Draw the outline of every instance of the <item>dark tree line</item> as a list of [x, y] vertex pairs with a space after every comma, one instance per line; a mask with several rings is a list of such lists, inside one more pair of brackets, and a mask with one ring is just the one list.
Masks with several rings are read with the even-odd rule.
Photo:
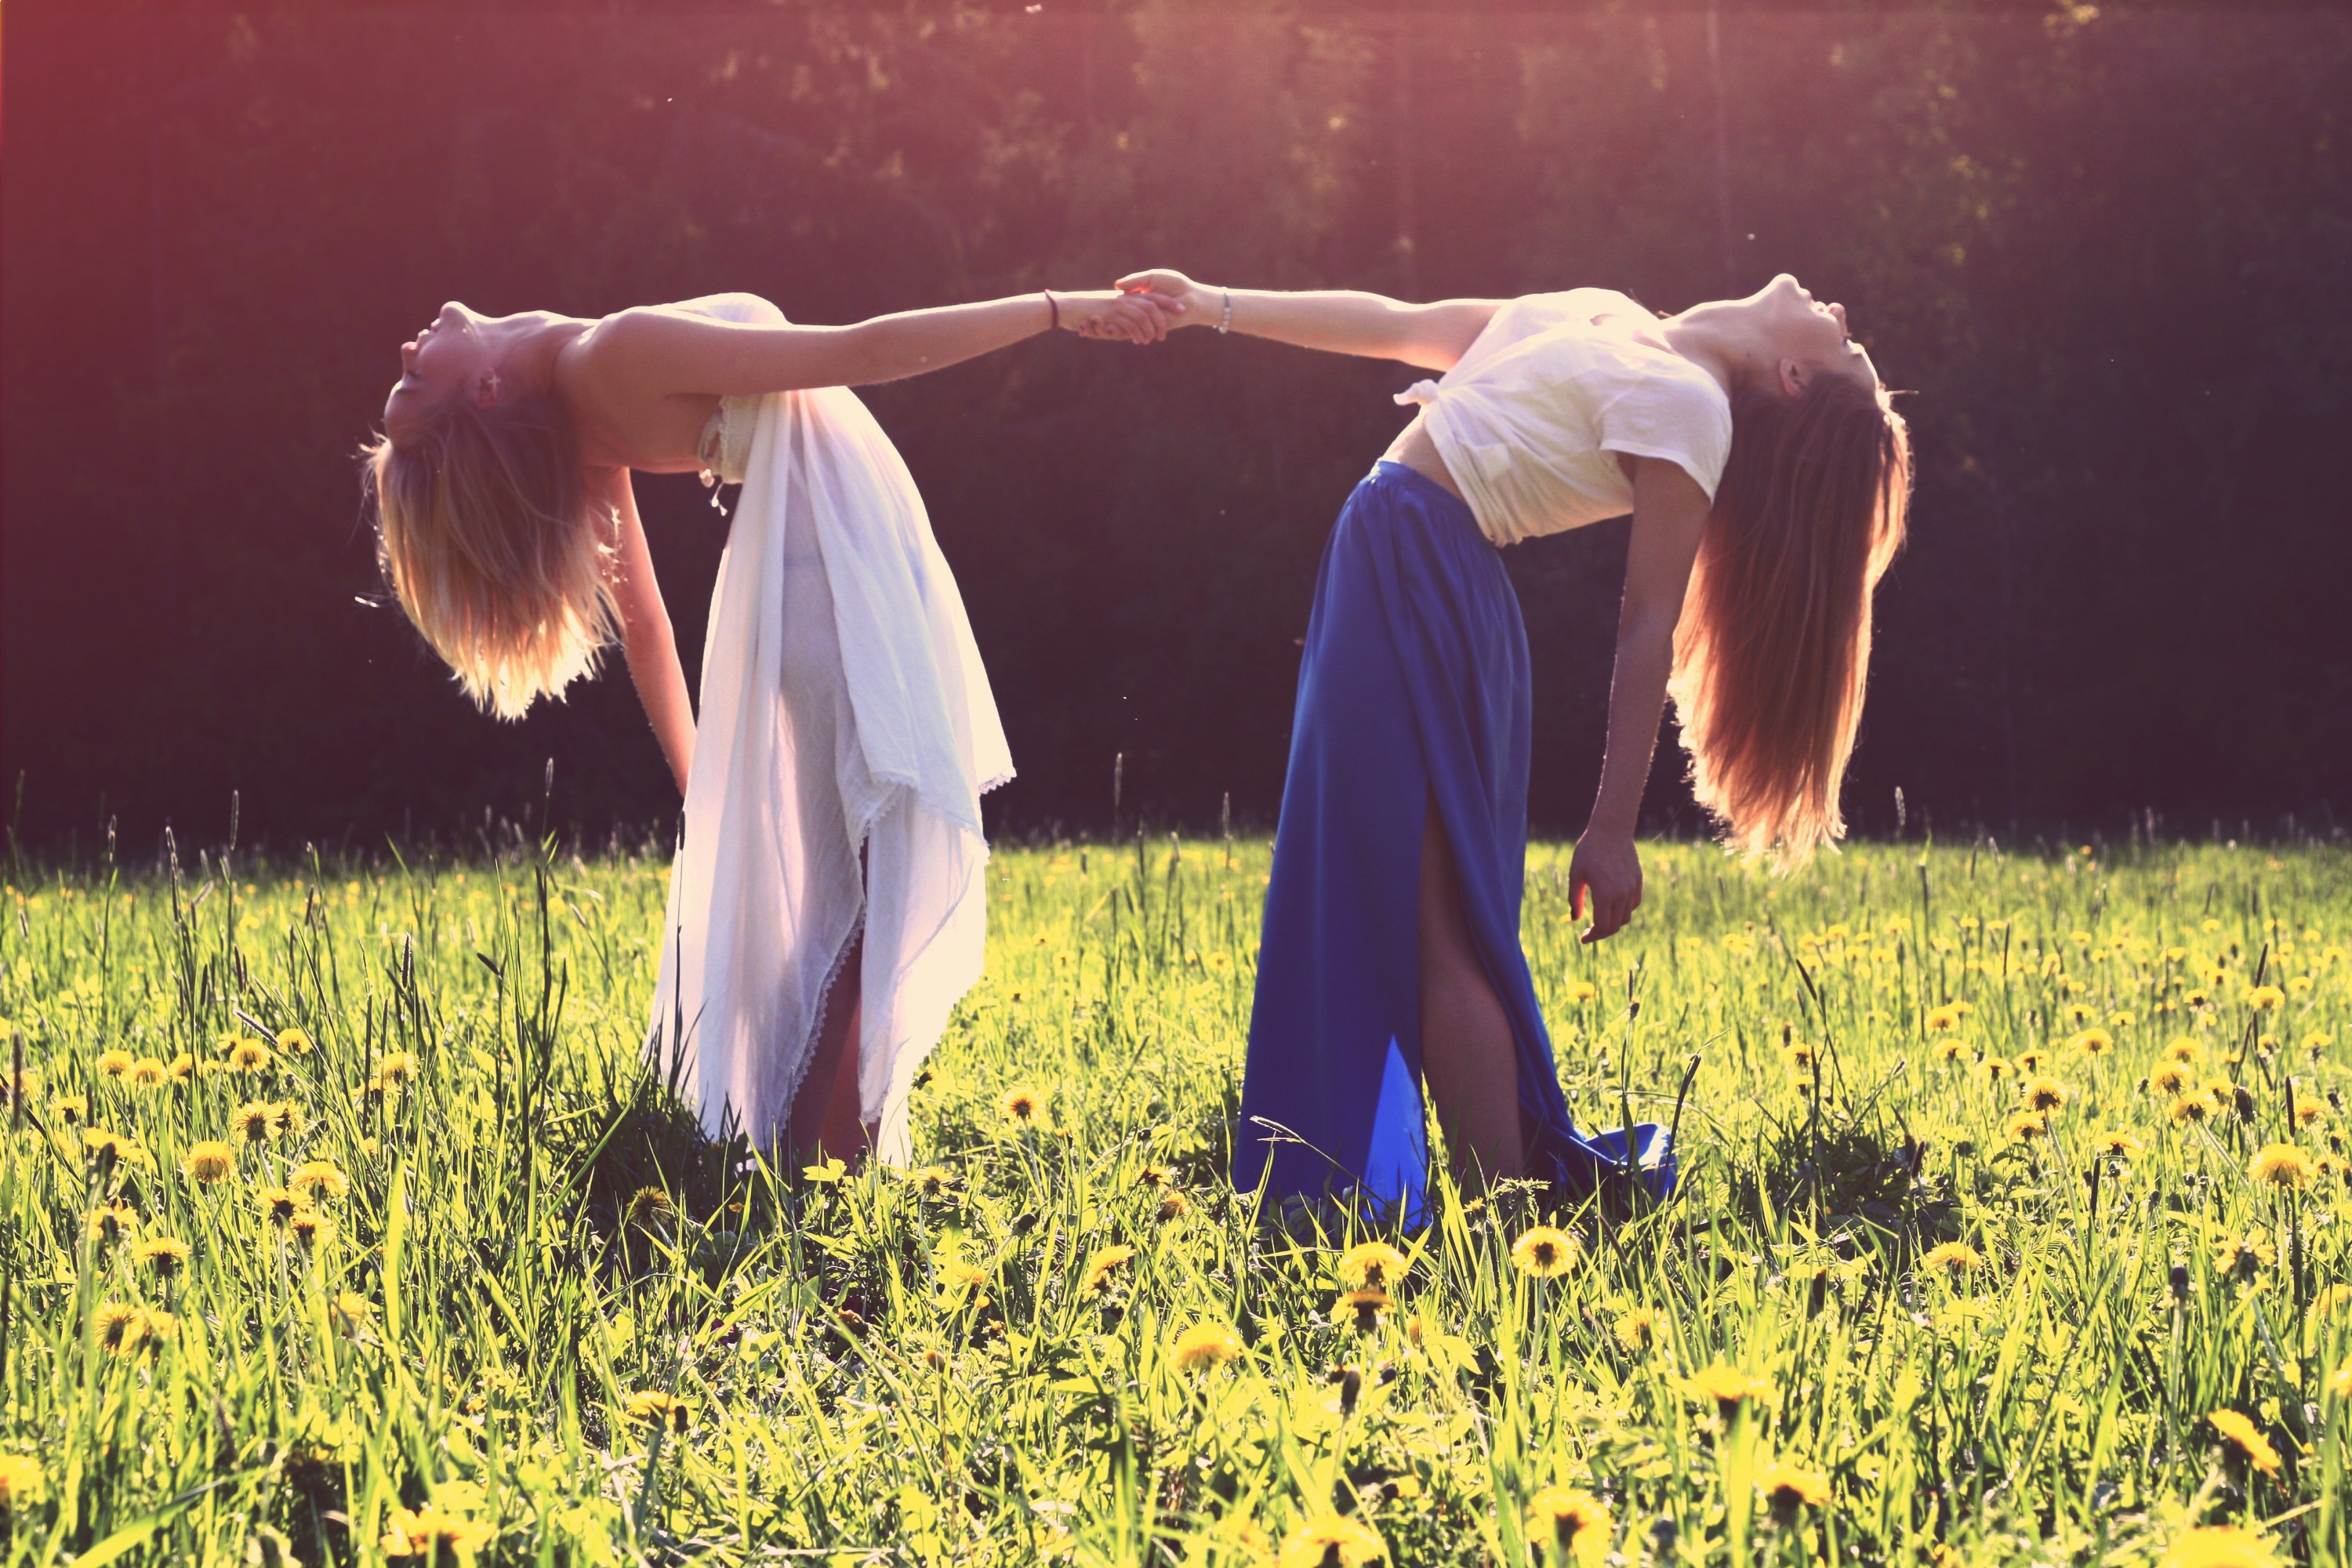
[[[2157, 811], [2180, 831], [2292, 814], [2326, 827], [2352, 788], [2352, 517], [2336, 468], [2352, 405], [2352, 206], [2344, 161], [2352, 26], [2322, 8], [2252, 14], [2120, 5], [1799, 14], [1612, 6], [1570, 12], [1090, 4], [479, 11], [453, 5], [188, 7], [106, 2], [10, 8], [5, 235], [5, 679], [0, 760], [27, 838], [220, 831], [235, 788], [247, 828], [285, 841], [433, 829], [537, 801], [552, 755], [556, 815], [593, 831], [667, 811], [667, 779], [619, 671], [516, 728], [476, 717], [379, 595], [352, 462], [396, 367], [393, 349], [442, 301], [578, 311], [746, 288], [810, 321], [1109, 278], [1150, 262], [1253, 286], [1361, 286], [1423, 299], [1609, 283], [1669, 310], [1793, 270], [1850, 312], [1909, 408], [1921, 462], [1913, 544], [1882, 596], [1876, 679], [1847, 808], [1864, 829], [1892, 829], [1894, 789], [1939, 822], [2032, 833]], [[1272, 818], [1314, 565], [1339, 502], [1404, 416], [1388, 399], [1412, 373], [1193, 332], [1150, 352], [1051, 340], [867, 395], [912, 464], [964, 589], [1023, 773], [992, 807], [1007, 826], [1106, 827], [1115, 753], [1129, 812], [1191, 825]], [[1511, 552], [1538, 656], [1538, 825], [1579, 826], [1599, 760], [1622, 523]], [[690, 676], [724, 524], [689, 479], [640, 486]], [[1661, 749], [1653, 821], [1694, 826], [1671, 749]]]

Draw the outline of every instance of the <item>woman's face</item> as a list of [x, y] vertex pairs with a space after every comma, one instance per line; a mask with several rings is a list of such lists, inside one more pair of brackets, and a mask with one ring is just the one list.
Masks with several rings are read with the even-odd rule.
[[1849, 334], [1843, 305], [1820, 302], [1790, 274], [1782, 273], [1738, 306], [1749, 316], [1761, 353], [1780, 370], [1784, 382], [1822, 373], [1853, 375], [1873, 390], [1879, 384], [1877, 374], [1866, 353]]
[[487, 404], [496, 402], [499, 391], [492, 346], [482, 328], [489, 321], [457, 301], [446, 302], [430, 324], [399, 348], [403, 373], [388, 398], [384, 412], [385, 432], [396, 445], [425, 412], [451, 396], [467, 395]]

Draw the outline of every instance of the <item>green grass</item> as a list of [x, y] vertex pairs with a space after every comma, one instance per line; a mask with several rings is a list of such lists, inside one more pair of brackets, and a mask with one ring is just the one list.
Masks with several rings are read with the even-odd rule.
[[[1275, 1227], [1225, 1182], [1267, 847], [1161, 840], [1003, 853], [992, 863], [991, 976], [959, 1013], [916, 1100], [917, 1173], [775, 1170], [703, 1142], [637, 1050], [666, 878], [657, 862], [516, 854], [496, 864], [246, 868], [214, 856], [175, 879], [14, 872], [0, 914], [0, 1000], [28, 1074], [0, 1184], [2, 1562], [373, 1563], [407, 1510], [497, 1562], [834, 1562], [1355, 1563], [1373, 1546], [1328, 1521], [1349, 1515], [1400, 1564], [1553, 1562], [1558, 1542], [1528, 1510], [1543, 1488], [1591, 1493], [1608, 1512], [1570, 1544], [1579, 1562], [2154, 1562], [2199, 1525], [2256, 1527], [2284, 1559], [2352, 1563], [2344, 1368], [2352, 1359], [2338, 1037], [2352, 1020], [2352, 858], [2340, 849], [2152, 848], [2036, 858], [1964, 848], [1859, 847], [1780, 879], [1689, 845], [1650, 847], [1646, 906], [1623, 938], [1581, 949], [1566, 915], [1564, 847], [1534, 850], [1525, 932], [1571, 1105], [1587, 1126], [1670, 1117], [1691, 1061], [1681, 1196], [1549, 1215], [1577, 1235], [1576, 1262], [1549, 1279], [1515, 1269], [1511, 1244], [1539, 1218], [1525, 1192], [1441, 1199], [1383, 1312], [1339, 1300], [1338, 1250], [1371, 1234]], [[240, 1146], [227, 1180], [192, 1180], [189, 1153], [249, 1103], [298, 1107], [302, 1127]], [[317, 1159], [349, 1175], [307, 1243], [266, 1214], [261, 1193]], [[2221, 1079], [2209, 1121], [2178, 1127], [2142, 1081], [2178, 1037], [2202, 1047], [2190, 1087]], [[2068, 1097], [2041, 1137], [2014, 1138], [2018, 1064], [2038, 1050]], [[2281, 1141], [2327, 1164], [2307, 1191], [2259, 1185], [2249, 1162]], [[1238, 1357], [1180, 1367], [1178, 1335], [1228, 1325]], [[1759, 1395], [1723, 1410], [1695, 1377], [1718, 1363], [1751, 1374]], [[2255, 1470], [2210, 1421], [2242, 1412], [2278, 1456]], [[162, 1085], [104, 1075], [108, 1049], [163, 1065]], [[228, 1068], [223, 1040], [272, 1039], [260, 1071]], [[134, 1249], [162, 1237], [192, 1249], [169, 1279]], [[1945, 1272], [1923, 1260], [1955, 1241], [1982, 1261]], [[121, 1204], [122, 1238], [94, 1237], [89, 1215]], [[1024, 1085], [1043, 1102], [1033, 1125], [1003, 1110]], [[2128, 1158], [2096, 1153], [2108, 1131], [2141, 1141]]]

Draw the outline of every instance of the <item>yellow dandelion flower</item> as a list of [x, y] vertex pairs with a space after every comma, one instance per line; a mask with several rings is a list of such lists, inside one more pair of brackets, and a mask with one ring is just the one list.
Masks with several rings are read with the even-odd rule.
[[1954, 1061], [1969, 1055], [1969, 1048], [1966, 1042], [1957, 1037], [1951, 1037], [1937, 1043], [1936, 1053], [1938, 1060], [1946, 1062]]
[[2040, 1075], [2050, 1064], [2049, 1053], [2036, 1047], [2031, 1047], [2016, 1056], [2014, 1065], [2019, 1073], [2024, 1075]]
[[1937, 1245], [1922, 1257], [1921, 1265], [1924, 1269], [1948, 1276], [1972, 1272], [1983, 1267], [1985, 1259], [1978, 1250], [1964, 1242], [1953, 1241]]
[[271, 1053], [260, 1041], [247, 1038], [239, 1041], [227, 1051], [226, 1061], [231, 1070], [249, 1074], [260, 1073], [270, 1066]]
[[168, 1065], [169, 1073], [173, 1081], [183, 1083], [190, 1082], [196, 1074], [196, 1060], [191, 1053], [183, 1052], [176, 1055]]
[[2315, 1097], [2297, 1094], [2293, 1110], [2297, 1124], [2307, 1125], [2326, 1120], [2327, 1113], [2326, 1101]]
[[429, 1507], [424, 1510], [393, 1509], [378, 1546], [388, 1558], [422, 1558], [436, 1568], [445, 1563], [469, 1563], [497, 1534], [494, 1527], [441, 1509]]
[[2272, 985], [2259, 985], [2247, 988], [2241, 1000], [2251, 1009], [2259, 1012], [2274, 1010], [2284, 1003], [2286, 994], [2278, 987]]
[[1405, 1254], [1385, 1242], [1367, 1241], [1350, 1247], [1342, 1254], [1337, 1264], [1337, 1273], [1342, 1283], [1351, 1288], [1384, 1288], [1402, 1280], [1409, 1267]]
[[297, 1102], [287, 1100], [273, 1103], [268, 1108], [271, 1135], [282, 1137], [298, 1137], [308, 1128], [309, 1119], [303, 1108]]
[[1035, 1089], [1024, 1085], [1009, 1089], [999, 1100], [999, 1111], [1004, 1118], [1019, 1125], [1027, 1126], [1036, 1124], [1043, 1114], [1043, 1100]]
[[299, 1245], [307, 1250], [314, 1250], [334, 1233], [334, 1223], [330, 1217], [310, 1209], [304, 1209], [294, 1215], [289, 1221], [288, 1228]]
[[684, 1433], [691, 1424], [692, 1407], [687, 1401], [667, 1393], [656, 1391], [641, 1391], [628, 1395], [625, 1406], [628, 1418], [644, 1425], [663, 1426], [676, 1433]]
[[1976, 1069], [1990, 1081], [1997, 1082], [2011, 1076], [2014, 1069], [2007, 1059], [1995, 1056], [1987, 1056], [1978, 1062]]
[[2176, 1538], [2159, 1562], [2158, 1568], [2274, 1568], [2278, 1558], [2263, 1538], [2257, 1533], [2236, 1526], [2207, 1526], [2193, 1528]]
[[1165, 1190], [1156, 1215], [1162, 1222], [1171, 1222], [1190, 1212], [1192, 1205], [1190, 1199], [1181, 1191], [1171, 1186]]
[[1660, 1336], [1664, 1317], [1657, 1310], [1648, 1307], [1636, 1307], [1621, 1313], [1612, 1325], [1612, 1333], [1620, 1345], [1629, 1352], [1638, 1352], [1652, 1346]]
[[1942, 1005], [1930, 1008], [1926, 1015], [1925, 1025], [1927, 1032], [1934, 1034], [1953, 1032], [1958, 1028], [1962, 1016], [1958, 1009], [1950, 1005]]
[[257, 1205], [268, 1223], [281, 1229], [307, 1206], [302, 1196], [291, 1189], [282, 1186], [268, 1186], [261, 1189], [257, 1194]]
[[46, 1495], [45, 1475], [38, 1461], [27, 1456], [0, 1454], [0, 1510], [13, 1511], [19, 1507], [42, 1500]]
[[332, 1303], [331, 1315], [338, 1328], [343, 1332], [356, 1336], [367, 1328], [373, 1318], [374, 1308], [366, 1298], [352, 1291], [346, 1290], [339, 1293]]
[[947, 1192], [953, 1184], [953, 1173], [942, 1166], [929, 1165], [908, 1172], [904, 1179], [925, 1197], [939, 1197]]
[[225, 1142], [207, 1140], [192, 1144], [183, 1163], [183, 1173], [190, 1180], [201, 1185], [215, 1184], [233, 1175], [236, 1167], [236, 1155], [232, 1146]]
[[2211, 1412], [2207, 1419], [2227, 1442], [2252, 1468], [2264, 1474], [2275, 1473], [2281, 1467], [2281, 1456], [2249, 1417], [2232, 1409], [2224, 1408]]
[[1277, 1568], [1356, 1568], [1385, 1559], [1387, 1551], [1380, 1536], [1369, 1526], [1351, 1517], [1332, 1515], [1308, 1522], [1285, 1537], [1277, 1560]]
[[125, 1239], [136, 1230], [138, 1220], [136, 1211], [120, 1203], [112, 1203], [91, 1208], [86, 1217], [86, 1232], [89, 1238], [103, 1245], [111, 1245]]
[[2044, 1076], [2038, 1076], [2026, 1079], [2020, 1087], [2020, 1101], [2026, 1109], [2042, 1112], [2055, 1111], [2067, 1104], [2070, 1095], [2065, 1086], [2054, 1079]]
[[2191, 1080], [2187, 1066], [2178, 1059], [2160, 1063], [2147, 1077], [2148, 1090], [2152, 1095], [2168, 1098], [2178, 1096], [2189, 1087]]
[[277, 1032], [274, 1044], [280, 1054], [291, 1057], [308, 1056], [313, 1048], [313, 1042], [305, 1031], [297, 1026], [290, 1026]]
[[1587, 1568], [1597, 1568], [1608, 1556], [1614, 1537], [1614, 1520], [1607, 1506], [1586, 1491], [1559, 1486], [1547, 1486], [1537, 1492], [1528, 1501], [1527, 1515], [1529, 1536], [1550, 1541], [1557, 1550], [1556, 1563], [1574, 1561]]
[[247, 1102], [232, 1112], [230, 1119], [231, 1130], [236, 1141], [247, 1144], [262, 1144], [275, 1135], [273, 1107], [262, 1102]]
[[146, 1151], [132, 1139], [107, 1130], [88, 1127], [82, 1133], [82, 1142], [86, 1154], [104, 1171], [118, 1166], [144, 1164], [147, 1160]]
[[2305, 1036], [2301, 1043], [2305, 1052], [2315, 1061], [2334, 1044], [2334, 1036], [2325, 1032], [2314, 1032]]
[[117, 1301], [103, 1302], [95, 1311], [92, 1320], [95, 1341], [100, 1348], [116, 1356], [126, 1357], [136, 1352], [148, 1332], [147, 1312], [138, 1305]]
[[2211, 1100], [2201, 1092], [2183, 1094], [2174, 1099], [2168, 1110], [2168, 1120], [2178, 1128], [2209, 1121], [2217, 1109]]
[[331, 1160], [315, 1159], [298, 1166], [289, 1178], [288, 1184], [296, 1191], [314, 1200], [321, 1196], [340, 1198], [348, 1194], [351, 1184], [349, 1179]]
[[2109, 1053], [2115, 1047], [2114, 1036], [2106, 1029], [2095, 1027], [2083, 1030], [2071, 1037], [2070, 1047], [2081, 1053], [2095, 1057]]
[[135, 1246], [131, 1251], [134, 1261], [146, 1266], [160, 1278], [170, 1279], [188, 1261], [194, 1252], [189, 1243], [175, 1237], [166, 1236], [152, 1237]]
[[1369, 1332], [1377, 1327], [1380, 1318], [1391, 1308], [1391, 1300], [1386, 1292], [1376, 1288], [1363, 1288], [1346, 1293], [1340, 1298], [1334, 1314], [1335, 1321], [1344, 1311], [1352, 1313], [1359, 1331]]
[[1171, 1358], [1179, 1370], [1188, 1372], [1232, 1361], [1244, 1354], [1244, 1346], [1233, 1328], [1219, 1322], [1203, 1322], [1183, 1331], [1173, 1342]]
[[1805, 1507], [1821, 1508], [1830, 1503], [1832, 1492], [1825, 1476], [1778, 1460], [1767, 1468], [1758, 1479], [1758, 1489], [1776, 1514], [1786, 1517]]
[[2352, 1283], [2336, 1282], [2323, 1289], [2317, 1292], [2306, 1311], [2306, 1318], [2315, 1320], [2324, 1319], [2352, 1304]]
[[134, 1065], [135, 1059], [129, 1051], [116, 1047], [102, 1051], [96, 1059], [95, 1068], [99, 1076], [110, 1079], [120, 1079], [126, 1076]]
[[976, 1305], [986, 1305], [985, 1289], [992, 1280], [986, 1270], [961, 1259], [946, 1258], [936, 1265], [936, 1277], [940, 1286], [943, 1303], [955, 1306], [971, 1299]]
[[2210, 994], [2207, 990], [2200, 987], [2189, 990], [2183, 999], [2190, 1007], [2200, 1007], [2210, 1004]]
[[1769, 1404], [1776, 1392], [1769, 1380], [1718, 1361], [1693, 1375], [1686, 1384], [1694, 1394], [1714, 1400], [1725, 1419], [1729, 1419], [1747, 1403]]
[[1135, 1247], [1122, 1243], [1099, 1249], [1089, 1259], [1079, 1287], [1081, 1294], [1092, 1296], [1101, 1293], [1108, 1286], [1115, 1270], [1132, 1260], [1136, 1255]]
[[2025, 1143], [2047, 1135], [2048, 1129], [2043, 1114], [2029, 1110], [2021, 1110], [2008, 1116], [2003, 1128], [2003, 1135], [2010, 1142]]
[[2096, 1144], [2097, 1152], [2105, 1156], [2128, 1160], [2137, 1157], [2146, 1150], [2143, 1142], [2131, 1134], [2121, 1131], [2110, 1131], [2100, 1135]]
[[2213, 1247], [2216, 1263], [2221, 1271], [2250, 1278], [2260, 1268], [2275, 1267], [2276, 1248], [2272, 1243], [2262, 1237], [2249, 1235], [2244, 1237], [2223, 1237], [2216, 1240]]
[[2303, 1150], [2291, 1143], [2274, 1142], [2261, 1149], [2249, 1163], [2249, 1173], [2256, 1183], [2274, 1188], [2298, 1190], [2307, 1188], [2315, 1183], [2318, 1173], [2314, 1163]]
[[1157, 1189], [1171, 1186], [1175, 1180], [1175, 1173], [1171, 1168], [1154, 1163], [1147, 1163], [1139, 1173], [1137, 1180], [1143, 1186]]
[[1567, 998], [1571, 1005], [1580, 1005], [1593, 1001], [1598, 994], [1597, 987], [1584, 980], [1570, 980], [1566, 988]]
[[415, 1053], [405, 1051], [388, 1053], [380, 1063], [377, 1078], [387, 1090], [414, 1081], [421, 1075], [421, 1062]]
[[1551, 1226], [1537, 1226], [1523, 1233], [1512, 1245], [1509, 1257], [1513, 1265], [1520, 1273], [1540, 1279], [1552, 1279], [1563, 1274], [1576, 1263], [1581, 1246], [1571, 1234]]
[[162, 1060], [151, 1057], [139, 1059], [121, 1076], [133, 1088], [147, 1089], [160, 1089], [171, 1081], [171, 1071]]
[[88, 1098], [81, 1095], [58, 1095], [50, 1101], [50, 1114], [54, 1120], [66, 1126], [78, 1126], [86, 1123], [88, 1117]]

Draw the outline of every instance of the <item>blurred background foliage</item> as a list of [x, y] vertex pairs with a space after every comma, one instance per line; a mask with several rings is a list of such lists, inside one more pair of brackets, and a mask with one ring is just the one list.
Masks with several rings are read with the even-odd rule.
[[[675, 802], [620, 671], [514, 728], [474, 715], [379, 593], [352, 462], [396, 368], [394, 348], [443, 301], [597, 314], [633, 303], [749, 289], [809, 322], [1110, 278], [1150, 263], [1237, 285], [1370, 288], [1419, 299], [1610, 284], [1669, 310], [1790, 271], [1843, 302], [1913, 418], [1921, 464], [1913, 543], [1882, 595], [1875, 685], [1848, 799], [1858, 827], [1893, 831], [1899, 785], [1912, 831], [2079, 832], [2152, 811], [2177, 831], [2333, 826], [2352, 785], [2352, 516], [2336, 465], [2352, 409], [2352, 205], [2342, 140], [2352, 93], [2352, 23], [2324, 8], [1855, 6], [1815, 12], [1609, 5], [1539, 10], [1053, 1], [1039, 5], [196, 7], [103, 0], [9, 14], [4, 301], [5, 664], [0, 763], [26, 840], [89, 846], [112, 816], [135, 853], [165, 824], [217, 834], [238, 789], [247, 837], [365, 843], [535, 809], [552, 756], [554, 818], [590, 835], [659, 824]], [[1278, 797], [1297, 655], [1321, 541], [1349, 488], [1401, 425], [1405, 369], [1192, 332], [1154, 351], [1051, 340], [866, 395], [912, 465], [965, 594], [1023, 773], [990, 806], [1000, 830], [1106, 830], [1116, 753], [1129, 820], [1270, 823]], [[1624, 526], [1619, 522], [1509, 552], [1537, 652], [1536, 826], [1576, 830], [1597, 769]], [[725, 523], [690, 478], [639, 481], [690, 679]], [[1663, 750], [1648, 807], [1653, 827], [1696, 828], [1675, 754]]]

